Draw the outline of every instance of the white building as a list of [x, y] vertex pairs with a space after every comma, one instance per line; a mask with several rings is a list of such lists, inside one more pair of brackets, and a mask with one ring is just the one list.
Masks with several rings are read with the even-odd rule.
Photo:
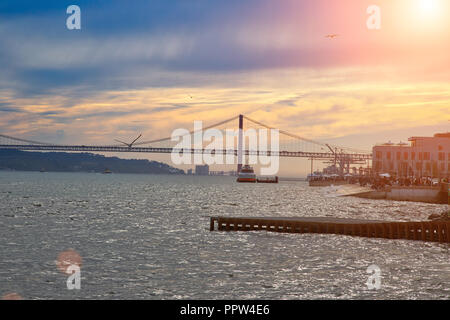
[[373, 146], [373, 170], [377, 173], [388, 173], [400, 177], [426, 177], [430, 176], [436, 178], [450, 178], [450, 133], [434, 134], [434, 137], [413, 137], [409, 138], [410, 144], [397, 144], [389, 143]]

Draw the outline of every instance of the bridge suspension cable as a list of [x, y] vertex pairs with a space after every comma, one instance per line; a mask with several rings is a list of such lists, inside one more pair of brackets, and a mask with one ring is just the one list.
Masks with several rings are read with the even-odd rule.
[[[232, 121], [237, 120], [239, 116], [235, 116], [235, 117], [230, 118], [220, 122], [202, 128], [202, 130], [207, 130], [212, 128], [217, 127]], [[162, 138], [154, 140], [144, 141], [138, 143], [134, 143], [134, 145], [142, 145], [161, 142], [167, 141], [171, 141], [171, 137], [165, 137], [167, 138]], [[186, 136], [194, 134], [199, 131], [193, 130], [182, 136]], [[115, 146], [121, 146], [119, 145], [112, 145]]]
[[[279, 129], [280, 134], [281, 134], [297, 139], [317, 145], [329, 148], [330, 146], [334, 149], [335, 148], [342, 150], [346, 150], [359, 153], [370, 153], [369, 151], [365, 150], [357, 149], [348, 147], [344, 147], [336, 145], [329, 144], [306, 138], [300, 136], [283, 130]], [[268, 129], [277, 129], [250, 118], [249, 117], [244, 115], [245, 119], [256, 124], [264, 127]]]
[[10, 140], [17, 141], [18, 141], [31, 144], [46, 145], [52, 145], [56, 146], [56, 144], [54, 144], [43, 142], [36, 141], [32, 140], [28, 140], [14, 137], [2, 134], [0, 134], [0, 137], [3, 138]]

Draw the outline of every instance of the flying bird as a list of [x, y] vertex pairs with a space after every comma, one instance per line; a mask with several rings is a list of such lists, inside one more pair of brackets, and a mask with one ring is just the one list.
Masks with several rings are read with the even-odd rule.
[[339, 36], [338, 34], [329, 34], [325, 36], [326, 38], [333, 39]]

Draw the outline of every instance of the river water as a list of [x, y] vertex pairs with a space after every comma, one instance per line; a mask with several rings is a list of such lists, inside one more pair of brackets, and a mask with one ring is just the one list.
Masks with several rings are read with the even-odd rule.
[[[329, 189], [308, 187], [306, 182], [282, 182], [278, 184], [238, 184], [233, 177], [213, 177], [70, 173], [0, 172], [0, 296], [15, 293], [26, 299], [450, 299], [450, 270], [449, 245], [402, 240], [373, 239], [336, 235], [304, 234], [284, 234], [264, 232], [209, 232], [209, 216], [330, 216], [334, 217], [407, 221], [427, 219], [430, 214], [443, 212], [447, 206], [421, 203], [362, 199], [351, 197], [334, 197]], [[80, 289], [68, 290], [66, 283], [68, 276], [57, 269], [56, 262], [58, 255], [69, 249], [75, 250], [82, 257]], [[379, 289], [369, 289], [367, 267], [375, 264], [380, 268]]]

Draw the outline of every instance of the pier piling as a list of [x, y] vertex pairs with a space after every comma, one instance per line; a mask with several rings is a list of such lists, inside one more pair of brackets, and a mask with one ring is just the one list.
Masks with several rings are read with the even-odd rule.
[[393, 239], [400, 239], [415, 240], [444, 243], [450, 243], [450, 221], [437, 221], [433, 222], [427, 221], [416, 222], [380, 221], [372, 220], [346, 219], [322, 217], [280, 217], [276, 218], [266, 217], [210, 217], [210, 231], [263, 231], [286, 233], [306, 233], [337, 234], [361, 237]]

